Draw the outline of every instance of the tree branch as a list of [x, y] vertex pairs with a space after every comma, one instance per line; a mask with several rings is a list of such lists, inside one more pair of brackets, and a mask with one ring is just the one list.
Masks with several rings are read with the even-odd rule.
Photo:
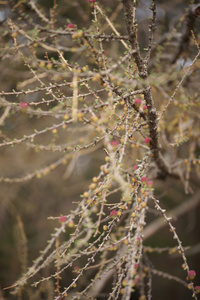
[[192, 4], [194, 5], [190, 5], [186, 16], [186, 25], [185, 30], [182, 35], [181, 37], [177, 51], [174, 56], [171, 62], [171, 64], [174, 64], [177, 60], [181, 54], [187, 50], [189, 45], [190, 39], [192, 35], [191, 33], [194, 29], [196, 22], [197, 17], [200, 17], [200, 4]]

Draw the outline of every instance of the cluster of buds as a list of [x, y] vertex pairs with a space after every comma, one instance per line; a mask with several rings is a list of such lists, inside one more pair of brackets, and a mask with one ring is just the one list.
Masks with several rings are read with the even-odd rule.
[[[189, 281], [192, 282], [196, 276], [196, 272], [193, 270], [189, 270], [188, 275], [186, 278], [188, 282]], [[195, 286], [194, 288], [195, 294], [199, 294], [200, 292], [200, 286]], [[190, 288], [190, 283], [189, 286]]]
[[153, 183], [153, 181], [146, 179], [148, 178], [144, 176], [140, 178], [141, 183], [144, 185], [147, 185], [150, 189], [152, 187]]
[[[137, 98], [139, 99], [135, 99], [134, 102], [136, 109], [139, 109], [142, 103], [141, 99]], [[146, 116], [148, 112], [148, 108], [147, 105], [143, 105], [142, 110], [143, 108], [143, 112]]]

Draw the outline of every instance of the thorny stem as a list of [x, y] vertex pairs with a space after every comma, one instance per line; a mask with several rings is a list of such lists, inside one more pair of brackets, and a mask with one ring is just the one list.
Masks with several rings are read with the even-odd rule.
[[149, 128], [149, 135], [151, 139], [150, 149], [152, 153], [153, 160], [154, 160], [159, 170], [157, 177], [164, 178], [168, 175], [174, 176], [178, 178], [177, 174], [171, 171], [170, 167], [165, 161], [160, 152], [159, 140], [158, 131], [158, 114], [155, 106], [154, 101], [152, 96], [151, 87], [148, 80], [148, 65], [150, 58], [150, 54], [152, 46], [153, 40], [153, 32], [155, 31], [156, 13], [156, 1], [152, 1], [152, 6], [153, 16], [150, 35], [149, 40], [149, 46], [147, 55], [145, 59], [142, 58], [137, 40], [137, 35], [136, 26], [133, 26], [133, 8], [130, 1], [126, 0], [122, 0], [125, 12], [127, 30], [129, 35], [129, 41], [131, 45], [132, 49], [136, 51], [136, 52], [132, 54], [138, 68], [140, 78], [143, 80], [144, 92], [143, 90], [144, 99], [146, 103], [148, 110], [148, 120], [147, 120]]

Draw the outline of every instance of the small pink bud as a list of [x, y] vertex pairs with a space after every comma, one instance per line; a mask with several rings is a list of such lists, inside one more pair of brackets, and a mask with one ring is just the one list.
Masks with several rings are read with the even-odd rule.
[[195, 291], [195, 294], [199, 294], [200, 292], [200, 286], [196, 286], [194, 287]]
[[136, 264], [135, 265], [135, 269], [138, 269], [139, 265], [138, 263]]
[[63, 223], [67, 220], [66, 216], [61, 216], [59, 219], [60, 224], [61, 223]]
[[116, 217], [118, 212], [116, 210], [112, 210], [110, 213], [110, 216], [115, 217]]
[[111, 140], [110, 144], [114, 147], [117, 147], [119, 144], [120, 143], [116, 140]]
[[138, 247], [141, 243], [141, 238], [139, 236], [137, 239], [137, 245]]
[[145, 184], [146, 184], [147, 180], [147, 178], [145, 177], [141, 177], [140, 181]]
[[193, 270], [190, 270], [188, 273], [188, 275], [186, 279], [189, 281], [191, 281], [195, 278], [196, 274], [197, 273]]
[[28, 103], [26, 102], [21, 102], [20, 105], [21, 110], [22, 109], [26, 109], [28, 107]]
[[143, 109], [144, 114], [147, 114], [148, 110], [147, 106], [145, 105], [144, 104]]
[[144, 143], [148, 146], [150, 146], [151, 139], [148, 137], [147, 136], [144, 140]]
[[138, 165], [136, 165], [132, 168], [135, 170], [137, 170], [139, 168]]
[[79, 273], [80, 268], [77, 266], [74, 267], [74, 272], [77, 273]]
[[96, 0], [88, 0], [88, 2], [91, 6], [93, 9], [94, 5], [94, 4]]
[[71, 29], [75, 29], [75, 25], [71, 23], [70, 22], [67, 26], [67, 28]]
[[149, 180], [148, 182], [147, 180], [147, 185], [148, 187], [152, 187], [153, 183], [153, 181]]
[[137, 99], [134, 101], [136, 108], [139, 108], [141, 104], [141, 99]]

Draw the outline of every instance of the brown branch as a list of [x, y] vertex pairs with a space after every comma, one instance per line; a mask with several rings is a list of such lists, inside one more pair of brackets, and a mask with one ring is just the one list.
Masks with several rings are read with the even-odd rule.
[[133, 50], [134, 48], [137, 52], [133, 53], [133, 58], [134, 58], [139, 71], [139, 75], [141, 79], [143, 79], [144, 90], [143, 94], [145, 99], [148, 110], [148, 114], [149, 136], [151, 139], [150, 149], [153, 155], [153, 158], [160, 172], [158, 175], [159, 178], [164, 178], [168, 175], [176, 176], [176, 178], [180, 177], [176, 173], [172, 173], [170, 168], [164, 160], [160, 152], [158, 132], [158, 116], [157, 112], [152, 96], [151, 88], [148, 81], [148, 63], [150, 59], [151, 46], [153, 41], [153, 32], [155, 29], [156, 14], [155, 9], [156, 9], [154, 0], [152, 3], [153, 17], [151, 26], [152, 32], [150, 35], [149, 45], [149, 49], [146, 57], [144, 60], [141, 56], [139, 46], [137, 40], [136, 28], [134, 20], [133, 12], [133, 8], [128, 0], [122, 0], [125, 12], [125, 17], [127, 29], [129, 36], [129, 41]]
[[183, 33], [181, 37], [177, 51], [174, 56], [171, 62], [171, 64], [174, 64], [182, 53], [186, 51], [188, 48], [191, 36], [192, 36], [192, 32], [194, 29], [197, 17], [199, 17], [200, 15], [200, 4], [194, 4], [190, 6], [189, 7], [186, 17], [186, 25], [185, 30]]
[[146, 78], [148, 74], [144, 67], [143, 62], [143, 60], [140, 54], [139, 43], [138, 45], [137, 38], [137, 34], [135, 21], [133, 15], [133, 7], [130, 1], [128, 0], [122, 0], [123, 5], [125, 12], [125, 17], [126, 25], [129, 37], [129, 41], [131, 46], [133, 50], [137, 50], [135, 51], [137, 52], [133, 53], [133, 58], [135, 59], [139, 72], [140, 77], [142, 78]]
[[152, 52], [153, 41], [154, 33], [156, 29], [156, 1], [154, 0], [152, 2], [152, 6], [149, 8], [152, 10], [152, 14], [151, 23], [149, 26], [150, 30], [149, 38], [149, 42], [147, 50], [147, 53], [145, 59], [146, 64], [148, 65], [150, 60], [151, 50]]
[[151, 89], [149, 85], [145, 90], [143, 94], [144, 94], [144, 98], [146, 102], [146, 104], [148, 108], [148, 119], [149, 131], [149, 135], [151, 139], [150, 148], [153, 155], [153, 159], [155, 162], [158, 168], [161, 172], [158, 175], [159, 178], [164, 178], [169, 174], [178, 178], [177, 174], [171, 172], [170, 166], [166, 163], [160, 152], [160, 148], [158, 138], [158, 116], [154, 103], [152, 96]]

